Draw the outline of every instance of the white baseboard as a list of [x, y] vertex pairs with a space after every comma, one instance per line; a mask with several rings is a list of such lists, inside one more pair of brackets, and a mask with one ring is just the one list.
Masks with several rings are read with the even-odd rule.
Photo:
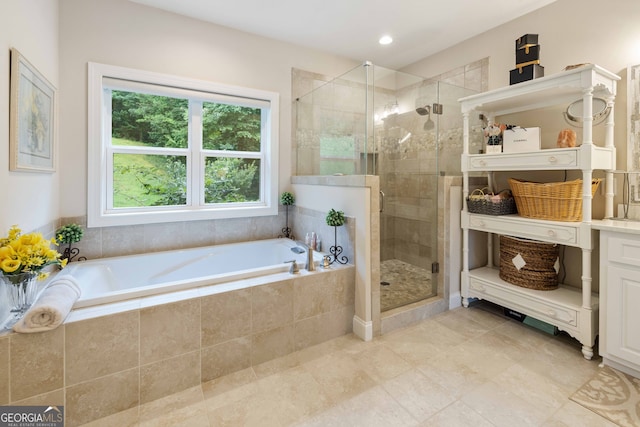
[[461, 296], [460, 292], [456, 292], [456, 293], [450, 295], [449, 300], [449, 310], [460, 307], [462, 306], [461, 300]]
[[353, 333], [364, 341], [371, 341], [373, 338], [373, 322], [369, 321], [369, 322], [364, 321], [358, 317], [359, 316], [354, 315], [353, 320]]

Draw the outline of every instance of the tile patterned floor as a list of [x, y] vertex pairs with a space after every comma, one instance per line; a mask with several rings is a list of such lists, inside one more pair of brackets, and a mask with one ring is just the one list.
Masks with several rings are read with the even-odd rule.
[[386, 311], [426, 299], [435, 295], [431, 279], [432, 273], [427, 270], [396, 259], [385, 260], [381, 264], [381, 281], [390, 285], [380, 285], [381, 297], [381, 311]]
[[481, 304], [468, 309], [459, 308], [367, 342], [348, 335], [224, 377], [89, 424], [93, 426], [297, 426], [301, 427], [320, 426], [460, 426], [489, 427], [493, 426], [606, 427], [615, 425], [569, 399], [574, 392], [591, 378], [598, 369], [598, 360], [584, 360], [577, 342], [563, 335], [553, 336], [504, 317], [493, 306]]

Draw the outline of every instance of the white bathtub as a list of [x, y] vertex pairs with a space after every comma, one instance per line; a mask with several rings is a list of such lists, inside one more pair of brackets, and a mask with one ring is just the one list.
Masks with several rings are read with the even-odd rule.
[[[98, 259], [71, 263], [62, 271], [73, 276], [81, 286], [82, 295], [74, 305], [74, 309], [193, 288], [229, 282], [288, 271], [291, 265], [285, 261], [295, 260], [302, 271], [306, 264], [306, 253], [297, 254], [290, 250], [298, 245], [290, 239], [271, 239], [266, 240], [211, 246], [191, 249]], [[314, 252], [314, 261], [316, 266], [321, 262], [323, 254]]]

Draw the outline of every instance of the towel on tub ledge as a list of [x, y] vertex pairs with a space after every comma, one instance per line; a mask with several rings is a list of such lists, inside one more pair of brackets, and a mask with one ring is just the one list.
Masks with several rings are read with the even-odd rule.
[[27, 310], [25, 314], [13, 327], [13, 331], [20, 333], [32, 333], [41, 332], [54, 329], [62, 323], [71, 310], [75, 301], [79, 298], [81, 293], [80, 288], [77, 282], [70, 274], [58, 274], [43, 291], [31, 307]]

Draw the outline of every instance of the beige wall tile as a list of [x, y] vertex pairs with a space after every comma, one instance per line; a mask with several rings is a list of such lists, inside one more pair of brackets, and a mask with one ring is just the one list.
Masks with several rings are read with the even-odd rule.
[[71, 385], [138, 366], [139, 356], [139, 311], [134, 311], [77, 322], [66, 325], [65, 356], [65, 364], [66, 386]]
[[293, 280], [286, 280], [286, 281], [255, 287], [251, 289], [252, 293], [252, 330], [254, 334], [266, 331], [289, 324], [293, 321]]
[[326, 341], [346, 334], [351, 332], [354, 312], [354, 307], [343, 307], [343, 308], [299, 321], [294, 324], [294, 335], [295, 351], [300, 350]]
[[251, 364], [256, 365], [290, 353], [294, 351], [294, 329], [292, 324], [257, 334], [252, 335], [251, 354]]
[[249, 335], [251, 332], [251, 289], [241, 290], [214, 295], [202, 298], [201, 303], [201, 311], [202, 347], [210, 346], [236, 338]]
[[202, 364], [202, 373], [201, 377], [203, 382], [210, 381], [225, 375], [247, 368], [251, 366], [251, 339], [248, 337], [242, 337], [209, 347], [204, 347], [201, 352]]
[[75, 385], [65, 388], [65, 416], [67, 425], [72, 426], [78, 425], [102, 418], [135, 407], [139, 404], [139, 369], [136, 368]]
[[140, 311], [140, 364], [147, 364], [199, 349], [200, 345], [200, 299], [193, 299], [144, 309]]
[[118, 256], [142, 253], [144, 252], [144, 228], [141, 226], [119, 226], [115, 227], [106, 227], [102, 228], [102, 257]]
[[312, 275], [299, 278], [294, 281], [294, 298], [293, 302], [294, 312], [294, 320], [310, 318], [329, 311], [332, 298], [332, 292], [336, 287], [337, 283], [337, 279], [336, 275], [321, 273], [317, 273]]
[[9, 336], [0, 338], [0, 405], [8, 404], [10, 400], [9, 395], [9, 349]]
[[21, 400], [12, 402], [12, 404], [18, 405], [41, 406], [64, 406], [64, 389], [61, 388], [57, 390], [34, 396]]
[[140, 367], [140, 402], [143, 404], [174, 393], [199, 385], [201, 383], [200, 374], [201, 370], [200, 363], [200, 350], [189, 353]]
[[322, 322], [326, 319], [326, 315], [318, 315], [297, 321], [294, 326], [294, 350], [300, 350], [325, 341], [325, 337], [320, 336], [324, 330]]
[[10, 391], [11, 401], [20, 400], [64, 387], [63, 375], [64, 369], [64, 326], [51, 331], [31, 334], [10, 334], [10, 362], [11, 387]]
[[338, 270], [332, 275], [334, 279], [331, 280], [332, 286], [330, 311], [336, 310], [346, 306], [354, 306], [355, 302], [355, 267], [351, 266], [346, 268]]

